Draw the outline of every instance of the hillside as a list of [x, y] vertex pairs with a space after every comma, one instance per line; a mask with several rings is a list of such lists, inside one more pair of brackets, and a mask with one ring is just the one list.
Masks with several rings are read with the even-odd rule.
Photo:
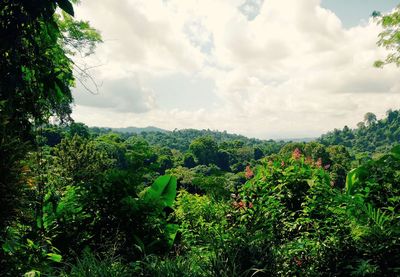
[[152, 126], [144, 127], [134, 127], [130, 126], [132, 127], [118, 128], [109, 128], [113, 131], [123, 133], [134, 134], [138, 134], [144, 132], [159, 132], [163, 133], [168, 131], [166, 130]]
[[375, 115], [371, 113], [367, 113], [362, 121], [357, 124], [357, 128], [352, 129], [345, 125], [342, 130], [336, 129], [321, 136], [318, 140], [321, 143], [325, 145], [342, 145], [347, 147], [355, 153], [361, 153], [365, 152], [373, 154], [374, 153], [383, 153], [387, 151], [392, 147], [400, 142], [400, 110], [388, 110], [385, 117], [378, 120]]

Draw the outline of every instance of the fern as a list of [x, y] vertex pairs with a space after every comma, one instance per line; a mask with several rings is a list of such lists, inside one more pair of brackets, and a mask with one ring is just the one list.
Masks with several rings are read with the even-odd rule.
[[382, 229], [384, 228], [386, 221], [387, 223], [390, 219], [390, 217], [389, 216], [385, 214], [385, 212], [377, 208], [374, 208], [371, 204], [368, 204], [364, 205], [364, 210], [370, 220], [372, 220], [376, 225]]

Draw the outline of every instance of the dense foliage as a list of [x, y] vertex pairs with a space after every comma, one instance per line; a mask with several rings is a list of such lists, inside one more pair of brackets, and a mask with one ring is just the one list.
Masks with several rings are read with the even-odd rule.
[[[0, 127], [0, 276], [396, 276], [400, 275], [400, 112], [389, 110], [386, 118], [379, 120], [369, 112], [356, 129], [335, 130], [312, 142], [280, 142], [249, 139], [243, 136], [208, 130], [177, 130], [170, 132], [155, 129], [129, 133], [115, 132], [106, 128], [89, 128], [83, 124], [68, 121], [72, 99], [70, 89], [74, 82], [72, 57], [77, 51], [90, 55], [96, 43], [101, 41], [99, 34], [85, 22], [72, 20], [73, 8], [68, 0], [6, 1], [0, 8], [1, 40]], [[382, 24], [395, 32], [398, 25], [398, 12], [382, 18]], [[51, 116], [58, 117], [60, 123], [53, 125], [47, 123]], [[381, 42], [395, 43], [383, 33]], [[57, 6], [64, 11], [55, 13]]]
[[322, 136], [318, 141], [325, 145], [342, 145], [352, 149], [353, 154], [376, 154], [382, 152], [387, 152], [392, 147], [400, 141], [400, 111], [396, 110], [388, 110], [385, 118], [378, 120], [376, 116], [372, 113], [367, 113], [364, 118], [364, 121], [359, 122], [356, 129], [351, 129], [346, 126], [341, 130], [337, 129]]
[[[4, 256], [2, 263], [10, 276], [20, 273], [83, 276], [90, 276], [91, 272], [108, 276], [182, 276], [182, 271], [189, 276], [248, 276], [254, 275], [276, 276], [297, 275], [308, 276], [325, 275], [340, 276], [393, 275], [399, 272], [399, 194], [400, 152], [398, 147], [379, 155], [378, 159], [356, 159], [359, 150], [354, 146], [326, 145], [316, 142], [302, 143], [262, 141], [253, 144], [236, 138], [219, 140], [207, 133], [193, 138], [188, 147], [183, 151], [153, 142], [160, 132], [127, 135], [97, 128], [89, 128], [80, 122], [66, 125], [43, 125], [35, 140], [40, 147], [40, 152], [32, 151], [23, 161], [27, 195], [23, 218], [9, 225], [2, 241]], [[398, 121], [383, 119], [381, 124], [394, 126]], [[169, 136], [181, 137], [183, 132], [174, 131]], [[330, 133], [318, 139], [324, 143]], [[371, 133], [377, 129], [366, 129]]]
[[384, 60], [376, 61], [374, 65], [377, 67], [382, 67], [388, 64], [395, 64], [396, 66], [400, 66], [400, 53], [399, 49], [400, 37], [400, 4], [394, 11], [388, 14], [383, 15], [379, 12], [374, 11], [373, 16], [377, 19], [378, 23], [382, 26], [384, 30], [380, 33], [379, 38], [378, 45], [387, 49], [390, 52]]

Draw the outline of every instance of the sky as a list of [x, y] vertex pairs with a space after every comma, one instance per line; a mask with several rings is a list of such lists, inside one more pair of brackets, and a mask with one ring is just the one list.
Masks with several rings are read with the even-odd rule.
[[[87, 20], [101, 32], [104, 41], [96, 50], [95, 54], [84, 59], [76, 58], [81, 65], [91, 67], [91, 74], [98, 86], [98, 92], [94, 94], [86, 90], [79, 81], [73, 92], [75, 102], [72, 115], [75, 120], [91, 126], [112, 127], [137, 127], [154, 126], [170, 130], [188, 128], [217, 130], [265, 139], [314, 137], [331, 130], [345, 126], [355, 127], [366, 112], [372, 112], [382, 118], [388, 109], [400, 109], [400, 87], [399, 68], [390, 65], [380, 70], [373, 67], [374, 60], [385, 58], [386, 51], [376, 45], [381, 28], [370, 17], [373, 11], [390, 12], [400, 1], [384, 0], [155, 0], [109, 0], [95, 1], [85, 0], [75, 8], [76, 18]], [[95, 91], [93, 84], [86, 80], [85, 85]]]

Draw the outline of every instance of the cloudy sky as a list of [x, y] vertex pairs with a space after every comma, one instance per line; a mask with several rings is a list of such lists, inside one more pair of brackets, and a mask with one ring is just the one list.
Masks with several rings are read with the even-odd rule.
[[375, 10], [389, 13], [400, 1], [384, 0], [164, 0], [85, 0], [75, 8], [77, 18], [88, 20], [102, 33], [104, 43], [97, 48], [96, 54], [84, 61], [91, 66], [96, 66], [91, 72], [99, 86], [98, 94], [94, 95], [85, 90], [79, 83], [74, 91], [75, 103], [73, 118], [90, 126], [122, 127], [133, 126], [142, 127], [150, 125], [172, 130], [186, 128], [221, 130], [261, 138], [313, 137], [330, 130], [348, 125], [353, 128], [366, 112], [374, 112], [381, 118], [389, 108], [400, 109], [400, 69], [393, 66], [377, 69], [372, 66], [374, 61], [385, 56], [385, 51], [375, 46], [380, 29], [368, 16]]

